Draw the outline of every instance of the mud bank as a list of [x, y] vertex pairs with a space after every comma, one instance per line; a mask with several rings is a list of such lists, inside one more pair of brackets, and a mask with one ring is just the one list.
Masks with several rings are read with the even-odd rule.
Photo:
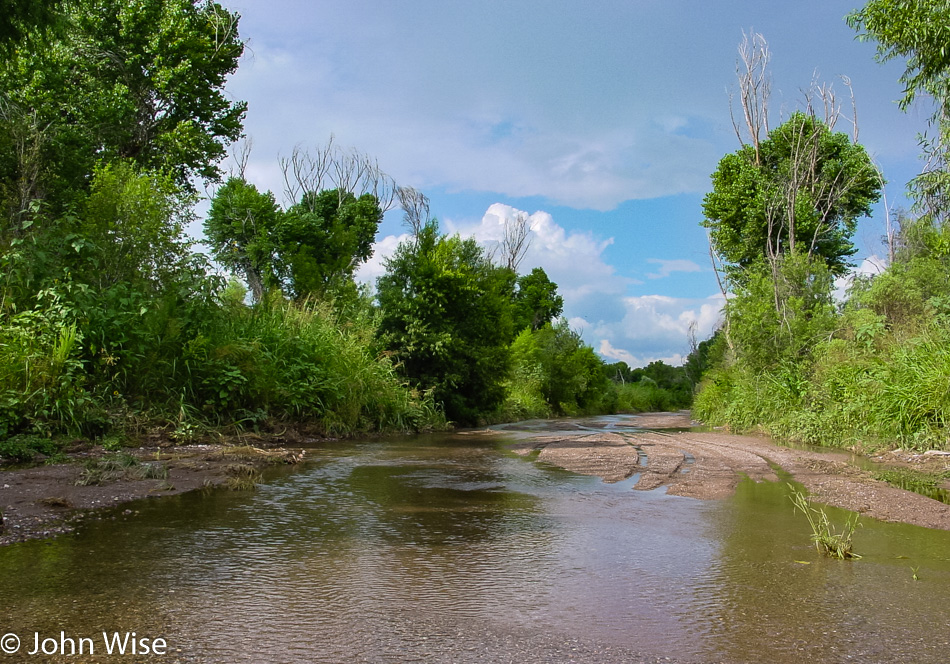
[[[32, 539], [54, 536], [70, 532], [83, 520], [100, 518], [109, 509], [142, 498], [172, 495], [225, 485], [236, 479], [243, 479], [246, 489], [263, 467], [278, 463], [297, 463], [304, 455], [301, 449], [262, 449], [246, 440], [232, 445], [208, 444], [173, 447], [146, 447], [114, 453], [98, 447], [71, 452], [68, 463], [0, 470], [0, 510], [3, 516], [3, 527], [0, 531], [0, 545]], [[121, 455], [130, 464], [127, 468], [101, 472], [99, 477], [89, 477], [90, 469], [96, 471], [104, 460], [115, 459]], [[151, 473], [133, 472], [147, 467]], [[256, 444], [267, 444], [262, 440], [254, 440]]]

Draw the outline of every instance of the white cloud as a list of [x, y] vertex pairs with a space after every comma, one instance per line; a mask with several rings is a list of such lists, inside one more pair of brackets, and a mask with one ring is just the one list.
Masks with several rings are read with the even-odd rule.
[[653, 264], [658, 264], [660, 267], [658, 272], [647, 274], [647, 278], [656, 279], [668, 277], [674, 272], [699, 272], [703, 269], [693, 261], [684, 259], [666, 260], [650, 258], [647, 262]]
[[[720, 293], [704, 299], [678, 298], [656, 295], [632, 296], [621, 299], [626, 310], [621, 320], [603, 320], [592, 326], [589, 335], [597, 340], [597, 346], [605, 357], [620, 359], [621, 353], [628, 353], [634, 361], [622, 360], [633, 366], [641, 366], [657, 359], [677, 364], [682, 362], [689, 349], [688, 335], [691, 324], [695, 323], [697, 340], [701, 340], [709, 337], [718, 325], [724, 300]], [[636, 349], [635, 353], [627, 349]]]
[[[565, 316], [587, 314], [584, 302], [607, 297], [615, 299], [623, 295], [634, 280], [618, 274], [615, 268], [604, 260], [603, 252], [613, 242], [612, 238], [598, 239], [589, 233], [564, 230], [548, 212], [538, 211], [528, 215], [530, 227], [530, 244], [521, 265], [521, 271], [526, 272], [535, 267], [543, 268], [551, 280], [558, 284], [559, 293], [565, 299]], [[480, 220], [474, 224], [446, 220], [446, 230], [475, 238], [488, 248], [494, 248], [503, 237], [506, 221], [526, 212], [501, 203], [491, 205]]]
[[400, 243], [411, 238], [409, 234], [402, 234], [398, 236], [389, 235], [374, 243], [373, 250], [373, 254], [369, 260], [358, 268], [355, 274], [355, 279], [359, 282], [368, 283], [375, 286], [376, 279], [385, 273], [384, 260], [392, 255], [395, 251]]
[[636, 367], [640, 366], [638, 359], [626, 350], [614, 348], [607, 339], [601, 339], [598, 350], [599, 354], [605, 358], [617, 361], [625, 362], [629, 367]]

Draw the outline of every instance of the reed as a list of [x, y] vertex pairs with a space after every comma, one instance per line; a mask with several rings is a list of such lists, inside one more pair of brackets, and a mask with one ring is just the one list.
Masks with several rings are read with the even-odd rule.
[[810, 500], [802, 493], [789, 484], [791, 492], [790, 498], [796, 509], [801, 511], [806, 517], [812, 530], [812, 539], [818, 552], [836, 559], [857, 559], [861, 556], [853, 552], [852, 537], [859, 523], [857, 513], [849, 518], [840, 532], [833, 527], [827, 515], [823, 509], [813, 507]]

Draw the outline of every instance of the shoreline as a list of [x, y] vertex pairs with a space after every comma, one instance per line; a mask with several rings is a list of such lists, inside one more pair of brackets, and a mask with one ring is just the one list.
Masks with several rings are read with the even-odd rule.
[[688, 431], [694, 425], [687, 412], [635, 414], [620, 425], [597, 431], [589, 425], [526, 436], [511, 447], [519, 455], [537, 454], [537, 459], [574, 472], [601, 477], [606, 482], [618, 482], [639, 474], [634, 490], [650, 490], [665, 486], [669, 494], [706, 500], [730, 498], [743, 476], [756, 481], [790, 479], [803, 485], [815, 502], [849, 510], [884, 521], [898, 522], [950, 531], [950, 505], [874, 478], [872, 470], [858, 466], [875, 466], [874, 470], [909, 469], [937, 472], [950, 471], [950, 455], [891, 452], [873, 457], [858, 457], [864, 462], [855, 464], [855, 456], [844, 450], [814, 451], [781, 445], [764, 436]]
[[[763, 436], [692, 431], [688, 412], [636, 414], [605, 429], [596, 418], [547, 422], [539, 432], [515, 424], [495, 429], [466, 432], [470, 434], [516, 433], [520, 439], [509, 447], [519, 455], [537, 454], [537, 459], [578, 473], [600, 477], [606, 482], [618, 482], [640, 474], [633, 490], [652, 490], [664, 486], [669, 494], [708, 500], [731, 497], [741, 479], [778, 481], [788, 476], [806, 487], [812, 500], [879, 519], [950, 531], [950, 505], [876, 480], [865, 466], [872, 465], [880, 469], [913, 468], [932, 472], [950, 470], [950, 456], [891, 452], [856, 463], [848, 451], [815, 451], [783, 446]], [[305, 455], [304, 447], [329, 439], [292, 432], [288, 435], [246, 435], [226, 443], [148, 446], [112, 453], [97, 447], [83, 446], [69, 454], [70, 463], [0, 470], [0, 509], [3, 515], [0, 545], [67, 534], [86, 521], [99, 518], [113, 508], [143, 498], [169, 496], [203, 489], [251, 488], [263, 468], [276, 463], [298, 463]], [[154, 466], [163, 468], [164, 477], [106, 477], [100, 484], [76, 485], [89, 464], [118, 455], [134, 456], [136, 467]]]
[[[48, 538], [70, 533], [81, 523], [99, 518], [110, 509], [141, 499], [177, 495], [198, 490], [224, 488], [251, 489], [265, 467], [279, 463], [298, 463], [305, 455], [304, 449], [285, 447], [289, 441], [245, 435], [231, 444], [224, 443], [126, 448], [113, 453], [96, 446], [67, 454], [70, 462], [0, 470], [0, 507], [4, 525], [0, 532], [0, 546], [28, 540]], [[127, 469], [100, 471], [98, 467], [112, 459], [122, 459]], [[90, 469], [101, 474], [101, 480], [90, 476]], [[85, 472], [88, 484], [79, 483]]]

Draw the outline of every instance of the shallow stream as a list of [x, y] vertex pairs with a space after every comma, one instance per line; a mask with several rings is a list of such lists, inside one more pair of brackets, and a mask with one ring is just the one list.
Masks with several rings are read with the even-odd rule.
[[[854, 541], [862, 560], [835, 561], [819, 557], [810, 541], [807, 521], [793, 509], [785, 482], [742, 483], [733, 499], [711, 502], [632, 490], [632, 480], [612, 485], [510, 454], [505, 436], [463, 433], [361, 442], [334, 442], [309, 449], [306, 464], [272, 470], [257, 491], [196, 493], [129, 504], [70, 536], [0, 548], [0, 634], [17, 634], [23, 649], [1, 661], [139, 661], [143, 658], [106, 657], [101, 632], [130, 632], [169, 644], [162, 662], [361, 662], [653, 661], [658, 657], [701, 662], [943, 662], [950, 652], [950, 533], [863, 519]], [[89, 637], [95, 649], [93, 658], [29, 655], [36, 638], [60, 637]], [[830, 508], [831, 517], [840, 524], [848, 514]]]

